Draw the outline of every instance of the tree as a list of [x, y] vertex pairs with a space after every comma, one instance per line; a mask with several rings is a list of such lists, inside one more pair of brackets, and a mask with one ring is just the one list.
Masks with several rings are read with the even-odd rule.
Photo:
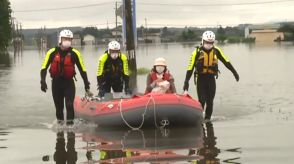
[[185, 41], [193, 41], [197, 39], [197, 36], [193, 30], [185, 28], [186, 29], [182, 32], [182, 36], [181, 36], [184, 42]]
[[7, 0], [0, 0], [0, 51], [5, 50], [8, 46], [8, 44], [11, 39], [11, 21], [10, 23], [11, 17], [11, 13], [10, 2]]
[[283, 25], [278, 29], [278, 32], [290, 33], [291, 35], [292, 36], [288, 38], [287, 39], [285, 35], [285, 40], [289, 39], [290, 40], [294, 40], [294, 25], [292, 24], [287, 23]]
[[294, 25], [292, 24], [285, 24], [279, 28], [278, 31], [281, 32], [287, 32], [294, 33]]
[[167, 27], [163, 27], [165, 28], [162, 28], [162, 33], [161, 35], [164, 39], [164, 37], [168, 37], [169, 36], [169, 32]]
[[227, 39], [224, 28], [223, 29], [221, 25], [217, 30], [216, 37], [219, 42], [222, 43]]
[[85, 35], [89, 34], [95, 37], [96, 38], [100, 37], [100, 34], [97, 28], [98, 27], [85, 27], [83, 30], [83, 35]]
[[141, 38], [145, 37], [142, 35], [144, 35], [144, 31], [145, 29], [143, 25], [142, 25], [138, 28], [137, 29], [137, 36], [139, 37], [143, 37]]

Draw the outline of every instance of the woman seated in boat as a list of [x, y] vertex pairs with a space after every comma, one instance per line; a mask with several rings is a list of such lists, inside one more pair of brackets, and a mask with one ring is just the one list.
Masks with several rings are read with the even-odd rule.
[[176, 93], [176, 89], [174, 83], [174, 79], [167, 68], [166, 60], [163, 58], [159, 58], [155, 59], [153, 67], [151, 71], [147, 76], [147, 84], [145, 92], [145, 94], [147, 94], [151, 92], [162, 93]]

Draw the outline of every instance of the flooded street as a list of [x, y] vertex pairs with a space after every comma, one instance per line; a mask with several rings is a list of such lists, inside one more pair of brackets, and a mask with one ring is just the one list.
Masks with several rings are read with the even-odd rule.
[[[220, 63], [221, 74], [217, 80], [217, 87], [212, 122], [201, 125], [193, 129], [184, 128], [180, 129], [168, 129], [129, 131], [131, 130], [109, 131], [93, 127], [89, 128], [79, 128], [75, 131], [69, 132], [57, 131], [51, 128], [55, 117], [55, 110], [51, 92], [51, 81], [47, 74], [47, 82], [49, 91], [45, 94], [40, 90], [40, 68], [45, 54], [34, 50], [24, 50], [23, 53], [15, 56], [11, 53], [9, 57], [0, 61], [0, 102], [1, 106], [0, 115], [0, 163], [16, 164], [21, 163], [62, 163], [66, 160], [70, 163], [119, 163], [136, 162], [159, 163], [253, 163], [260, 164], [293, 163], [294, 146], [293, 141], [294, 116], [293, 111], [294, 97], [294, 78], [293, 73], [294, 49], [293, 43], [286, 43], [274, 44], [226, 44], [220, 46], [240, 75], [240, 81], [236, 82], [231, 72]], [[156, 57], [166, 57], [168, 67], [175, 78], [175, 83], [178, 93], [182, 93], [185, 75], [190, 56], [196, 44], [172, 43], [174, 44], [161, 44], [139, 45], [137, 51], [137, 67], [151, 68]], [[96, 70], [99, 56], [106, 50], [104, 46], [97, 47], [84, 47], [78, 48], [83, 55], [92, 91], [97, 94]], [[76, 95], [84, 96], [84, 87], [81, 77], [77, 73]], [[138, 80], [138, 92], [144, 92], [145, 88], [146, 75], [139, 75]], [[196, 89], [191, 78], [189, 93], [197, 99]]]

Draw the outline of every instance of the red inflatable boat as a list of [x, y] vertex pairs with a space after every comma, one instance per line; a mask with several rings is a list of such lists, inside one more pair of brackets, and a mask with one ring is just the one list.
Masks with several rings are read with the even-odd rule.
[[101, 127], [115, 127], [119, 128], [127, 126], [131, 128], [152, 127], [158, 127], [167, 126], [171, 127], [184, 126], [194, 126], [199, 125], [203, 118], [202, 114], [203, 110], [200, 103], [192, 98], [188, 95], [170, 94], [157, 94], [151, 93], [146, 95], [140, 96], [133, 96], [132, 98], [124, 99], [115, 99], [108, 101], [103, 101], [96, 99], [89, 99], [77, 97], [75, 99], [74, 106], [75, 112], [77, 117], [80, 118], [97, 123]]

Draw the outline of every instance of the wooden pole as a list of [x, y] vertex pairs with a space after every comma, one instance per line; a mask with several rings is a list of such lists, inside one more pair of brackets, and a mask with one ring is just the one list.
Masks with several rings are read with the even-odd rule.
[[134, 91], [137, 87], [137, 72], [136, 59], [135, 48], [133, 23], [133, 19], [132, 4], [131, 0], [124, 0], [125, 2], [125, 10], [126, 28], [126, 49], [128, 57], [129, 64], [129, 68], [131, 73], [130, 80], [130, 86]]

